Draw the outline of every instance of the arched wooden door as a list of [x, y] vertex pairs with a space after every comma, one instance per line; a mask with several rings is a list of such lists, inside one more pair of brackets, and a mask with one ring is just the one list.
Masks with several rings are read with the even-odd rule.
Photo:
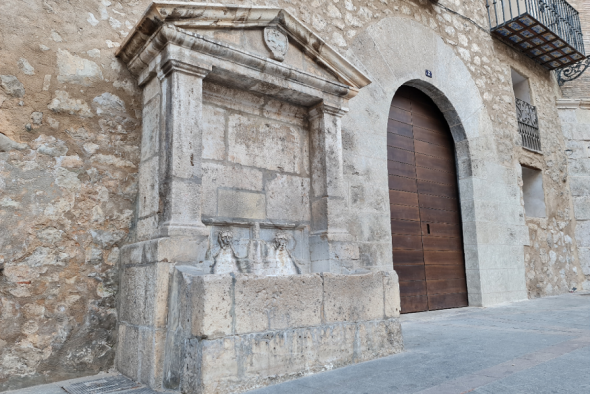
[[402, 86], [396, 93], [390, 108], [387, 139], [388, 149], [388, 168], [393, 256], [394, 268], [399, 275], [402, 313], [468, 306], [461, 222], [453, 140], [448, 125], [441, 112], [427, 95], [412, 87]]

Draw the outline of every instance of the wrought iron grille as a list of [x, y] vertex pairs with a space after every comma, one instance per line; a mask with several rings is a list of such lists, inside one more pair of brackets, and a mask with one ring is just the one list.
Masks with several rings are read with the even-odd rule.
[[522, 52], [547, 68], [556, 69], [570, 65], [585, 58], [585, 54], [582, 31], [578, 12], [566, 0], [486, 0], [486, 4], [491, 31], [493, 35]]
[[541, 152], [541, 145], [536, 107], [520, 99], [516, 99], [516, 108], [519, 130], [519, 132], [522, 138], [522, 143], [523, 147], [539, 152]]

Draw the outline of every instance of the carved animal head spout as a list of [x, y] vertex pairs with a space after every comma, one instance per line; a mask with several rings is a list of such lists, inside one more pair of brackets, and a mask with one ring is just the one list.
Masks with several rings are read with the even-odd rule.
[[288, 235], [282, 232], [280, 232], [276, 234], [274, 239], [275, 247], [278, 250], [282, 250], [286, 249], [288, 242]]
[[222, 249], [225, 249], [230, 246], [231, 243], [233, 239], [233, 233], [228, 230], [224, 230], [219, 232], [218, 236], [218, 240], [219, 244]]

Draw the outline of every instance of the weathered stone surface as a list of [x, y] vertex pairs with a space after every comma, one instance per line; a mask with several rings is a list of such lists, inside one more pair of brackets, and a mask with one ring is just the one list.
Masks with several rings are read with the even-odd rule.
[[121, 324], [119, 327], [119, 336], [120, 340], [117, 355], [116, 365], [118, 369], [128, 376], [135, 380], [155, 388], [161, 387], [163, 374], [164, 348], [166, 337], [166, 332]]
[[93, 101], [93, 105], [96, 109], [96, 112], [98, 116], [105, 115], [113, 116], [120, 115], [124, 115], [126, 111], [125, 108], [125, 103], [117, 96], [113, 94], [106, 92], [101, 95], [94, 98]]
[[260, 170], [245, 168], [238, 166], [226, 166], [215, 163], [204, 163], [203, 168], [203, 214], [210, 216], [217, 216], [218, 198], [218, 188], [231, 188], [263, 192], [263, 175]]
[[218, 210], [217, 214], [222, 217], [227, 217], [253, 219], [263, 219], [266, 217], [265, 200], [265, 195], [260, 193], [245, 191], [222, 189], [218, 189]]
[[14, 149], [18, 150], [22, 150], [27, 148], [27, 144], [22, 143], [18, 143], [12, 140], [3, 134], [0, 133], [0, 152], [7, 152]]
[[11, 96], [15, 97], [20, 98], [24, 97], [25, 93], [25, 89], [23, 85], [15, 76], [11, 75], [0, 75], [0, 82], [3, 89], [5, 93]]
[[235, 279], [228, 275], [203, 275], [205, 276], [193, 277], [187, 290], [189, 291], [190, 309], [192, 323], [191, 330], [192, 335], [199, 338], [207, 338], [211, 339], [231, 335], [235, 329], [234, 322], [236, 312], [235, 305]]
[[230, 145], [228, 159], [233, 162], [249, 166], [259, 167], [271, 170], [298, 173], [302, 171], [301, 153], [305, 142], [301, 137], [302, 131], [295, 127], [266, 120], [262, 118], [245, 117], [241, 115], [231, 115], [228, 120], [228, 139], [234, 143]]
[[398, 353], [402, 351], [400, 323], [397, 319], [376, 322], [342, 323], [313, 327], [235, 336], [214, 340], [205, 340], [198, 344], [201, 367], [199, 372], [201, 376], [199, 388], [204, 393], [224, 393], [239, 392], [296, 378], [303, 374], [315, 373], [363, 361]]
[[18, 66], [25, 75], [35, 75], [34, 67], [24, 58], [20, 58], [18, 61]]
[[159, 208], [158, 180], [152, 175], [159, 170], [159, 162], [158, 157], [152, 157], [152, 158], [140, 164], [139, 173], [139, 187], [138, 194], [139, 192], [138, 210], [139, 208], [138, 217], [143, 218], [156, 214]]
[[64, 91], [56, 90], [54, 96], [54, 97], [48, 106], [49, 109], [56, 113], [67, 113], [71, 115], [75, 114], [84, 117], [92, 117], [93, 115], [89, 108], [87, 104], [84, 100], [70, 98], [68, 92]]
[[574, 203], [574, 208], [576, 219], [581, 220], [590, 220], [590, 196], [585, 196], [581, 197], [573, 197]]
[[205, 122], [205, 131], [203, 137], [203, 158], [207, 159], [224, 160], [226, 156], [225, 133], [226, 127], [226, 111], [222, 109], [205, 105], [203, 115]]
[[170, 278], [170, 267], [168, 263], [154, 263], [148, 265], [124, 267], [122, 274], [121, 286], [122, 290], [121, 293], [120, 320], [125, 323], [136, 326], [147, 326], [159, 328], [166, 326], [168, 302], [168, 286]]
[[284, 219], [296, 221], [309, 221], [311, 217], [309, 207], [310, 183], [308, 178], [285, 175], [278, 175], [273, 179], [266, 181], [267, 202], [267, 214], [270, 219]]
[[322, 278], [318, 274], [314, 275], [302, 275], [279, 277], [254, 277], [238, 275], [235, 282], [235, 333], [238, 334], [314, 326], [321, 324], [322, 295]]
[[322, 274], [324, 282], [324, 320], [326, 323], [347, 321], [359, 321], [383, 319], [384, 315], [384, 285], [381, 273], [373, 274], [351, 275], [335, 275], [328, 273]]
[[384, 299], [384, 311], [385, 318], [392, 318], [399, 317], [401, 309], [400, 302], [400, 297], [399, 282], [396, 272], [390, 273], [383, 273]]
[[57, 78], [60, 83], [70, 83], [88, 86], [103, 79], [101, 68], [95, 62], [85, 59], [84, 59], [72, 54], [67, 50], [57, 49], [57, 64], [59, 73]]

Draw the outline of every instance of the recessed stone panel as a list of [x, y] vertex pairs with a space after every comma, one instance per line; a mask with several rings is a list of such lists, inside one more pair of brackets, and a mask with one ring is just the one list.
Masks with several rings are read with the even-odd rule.
[[267, 119], [237, 114], [229, 116], [228, 132], [229, 154], [229, 160], [243, 165], [262, 168], [277, 171], [295, 173], [300, 173], [302, 165], [302, 132], [299, 128], [286, 124], [271, 121]]
[[235, 218], [258, 219], [263, 219], [266, 217], [265, 210], [265, 195], [261, 193], [237, 190], [225, 189], [218, 189], [218, 216]]
[[267, 181], [266, 185], [267, 205], [267, 214], [269, 219], [279, 219], [297, 221], [310, 221], [310, 206], [309, 202], [310, 184], [309, 178], [285, 175], [277, 175], [274, 179]]
[[202, 210], [204, 216], [217, 216], [218, 188], [232, 188], [255, 191], [263, 191], [263, 179], [261, 171], [240, 166], [232, 165], [231, 166], [208, 162], [210, 163], [203, 163], [203, 178], [202, 183], [203, 187]]
[[207, 159], [224, 160], [225, 156], [225, 122], [226, 124], [225, 115], [226, 111], [222, 109], [206, 105], [203, 105], [203, 122], [204, 126], [203, 131], [203, 158]]

